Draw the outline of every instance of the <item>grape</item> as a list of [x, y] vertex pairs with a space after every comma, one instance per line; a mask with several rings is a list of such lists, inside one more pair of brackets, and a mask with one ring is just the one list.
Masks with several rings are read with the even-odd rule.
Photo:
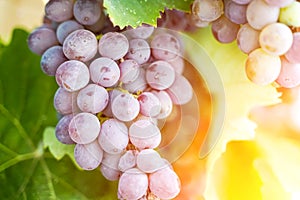
[[180, 31], [184, 30], [187, 24], [187, 20], [189, 20], [185, 17], [186, 13], [178, 10], [172, 9], [173, 10], [167, 9], [166, 8], [164, 12], [166, 17], [164, 20], [164, 24], [163, 27], [169, 29], [175, 30], [176, 31]]
[[34, 53], [41, 55], [49, 48], [53, 46], [58, 45], [58, 43], [55, 32], [51, 29], [43, 27], [40, 27], [31, 32], [29, 36], [27, 41], [29, 49]]
[[296, 32], [294, 33], [293, 34], [293, 43], [291, 47], [285, 55], [286, 59], [290, 62], [293, 63], [300, 63], [300, 58], [299, 54], [300, 50], [300, 32]]
[[248, 24], [243, 24], [245, 25], [242, 25], [238, 32], [237, 37], [237, 43], [240, 50], [245, 53], [248, 54], [254, 50], [260, 47], [259, 42], [259, 37], [260, 31], [256, 30], [253, 28]]
[[128, 200], [132, 200], [141, 198], [141, 197], [147, 193], [148, 185], [148, 179], [147, 175], [136, 168], [133, 168], [126, 171], [121, 175], [118, 186], [118, 192], [121, 198], [119, 199]]
[[209, 21], [209, 22], [213, 21], [217, 19], [222, 15], [223, 11], [223, 6], [224, 8], [223, 1], [221, 0], [196, 0], [193, 2], [192, 9], [192, 13], [197, 16], [198, 16], [199, 19], [205, 21]]
[[74, 4], [73, 11], [75, 19], [80, 23], [84, 25], [91, 25], [96, 23], [102, 13], [101, 11], [101, 7], [100, 3], [96, 0], [77, 0]]
[[139, 67], [140, 67], [138, 63], [134, 60], [130, 59], [126, 60], [125, 60], [119, 64], [120, 72], [120, 81], [125, 84], [126, 84], [130, 83], [134, 81], [138, 78], [140, 70]]
[[178, 56], [174, 59], [166, 61], [170, 64], [171, 64], [171, 65], [177, 74], [182, 74], [184, 70], [185, 65], [184, 62], [183, 58], [179, 56]]
[[81, 168], [85, 170], [92, 170], [97, 168], [100, 164], [102, 160], [103, 156], [103, 151], [97, 141], [96, 140], [92, 142], [87, 144], [76, 144], [76, 145], [74, 149], [74, 156], [76, 161]]
[[55, 133], [57, 140], [64, 144], [73, 144], [75, 143], [71, 138], [69, 134], [68, 129], [71, 119], [72, 121], [73, 116], [71, 113], [70, 115], [66, 115], [61, 118], [57, 124], [55, 129]]
[[139, 76], [132, 82], [125, 84], [123, 84], [123, 88], [127, 90], [132, 93], [137, 93], [139, 91], [144, 91], [147, 87], [148, 86], [146, 80], [145, 73], [146, 75], [145, 69], [141, 68], [139, 68]]
[[104, 152], [101, 167], [100, 165], [100, 169], [103, 175], [107, 180], [114, 181], [119, 179], [120, 175], [120, 171], [118, 168], [119, 161], [121, 157], [121, 154], [111, 154]]
[[282, 8], [281, 9], [280, 15], [279, 17], [279, 21], [289, 26], [298, 27], [300, 26], [300, 3], [299, 1], [295, 1], [286, 7]]
[[293, 41], [293, 35], [289, 27], [281, 23], [274, 23], [269, 25], [268, 25], [262, 29], [262, 30], [259, 37], [259, 41], [261, 48], [271, 55], [282, 55], [288, 51], [292, 45]]
[[252, 0], [231, 0], [234, 2], [238, 4], [243, 5], [249, 4]]
[[267, 3], [268, 4], [272, 6], [281, 7], [285, 7], [294, 2], [296, 0], [265, 0]]
[[84, 62], [91, 60], [96, 54], [97, 53], [98, 43], [95, 35], [91, 32], [87, 30], [83, 29], [79, 29], [74, 31], [65, 38], [63, 45], [63, 51], [67, 58], [72, 59], [78, 60]]
[[91, 76], [91, 80], [95, 83], [104, 87], [111, 87], [115, 85], [118, 81], [120, 77], [120, 70], [116, 62], [109, 58], [103, 57], [101, 57], [96, 59], [91, 63], [89, 68]]
[[167, 92], [165, 91], [151, 91], [153, 94], [157, 96], [160, 101], [161, 105], [161, 109], [159, 115], [156, 116], [157, 119], [163, 119], [168, 117], [171, 113], [173, 108], [173, 104], [171, 99]]
[[280, 72], [281, 68], [281, 62], [279, 56], [274, 56], [267, 53], [263, 50], [263, 49], [259, 48], [250, 53], [246, 61], [246, 74], [249, 79], [253, 82], [259, 85], [267, 85], [275, 81], [277, 78]]
[[138, 100], [134, 98], [131, 94], [120, 94], [113, 100], [111, 106], [113, 115], [118, 119], [125, 122], [127, 121], [131, 121], [132, 120], [139, 114], [140, 108]]
[[151, 64], [150, 64], [146, 70], [146, 78], [147, 82], [153, 89], [162, 90], [169, 88], [173, 83], [175, 79], [175, 72], [173, 68], [168, 62], [164, 61], [156, 61]]
[[79, 91], [77, 98], [77, 103], [79, 108], [84, 112], [96, 113], [100, 112], [107, 106], [109, 99], [108, 93], [104, 87], [94, 84], [90, 84], [86, 86], [86, 87]]
[[144, 24], [134, 29], [130, 29], [126, 31], [126, 33], [129, 37], [134, 38], [145, 39], [149, 38], [152, 34], [154, 30], [154, 27], [146, 24]]
[[121, 174], [119, 170], [114, 169], [103, 164], [100, 165], [100, 170], [102, 174], [106, 179], [110, 181], [114, 181], [118, 180]]
[[83, 29], [84, 27], [76, 21], [74, 20], [69, 20], [65, 21], [60, 24], [59, 25], [56, 30], [56, 36], [60, 44], [63, 44], [64, 41], [67, 36], [71, 33], [76, 30]]
[[132, 144], [139, 149], [154, 148], [155, 148], [160, 144], [161, 140], [161, 135], [160, 131], [157, 126], [150, 121], [148, 120], [139, 120], [135, 122], [129, 127], [129, 138]]
[[70, 114], [75, 112], [78, 110], [79, 110], [76, 103], [77, 95], [77, 93], [75, 92], [69, 92], [63, 88], [61, 87], [59, 87], [56, 92], [54, 96], [54, 106], [57, 112], [63, 115]]
[[153, 39], [150, 44], [153, 56], [157, 59], [162, 60], [167, 60], [165, 61], [171, 60], [175, 58], [179, 55], [180, 55], [181, 50], [181, 46], [180, 43], [176, 37], [168, 33], [160, 33], [156, 35], [155, 35]]
[[91, 142], [97, 138], [100, 132], [101, 127], [98, 119], [95, 115], [88, 113], [83, 113], [76, 114], [71, 121], [69, 127], [69, 134], [73, 141], [80, 144], [86, 144]]
[[116, 119], [108, 119], [102, 124], [100, 134], [98, 138], [99, 143], [105, 152], [112, 154], [120, 154], [127, 146], [129, 141], [128, 130], [126, 126], [123, 122], [121, 122]]
[[119, 161], [118, 167], [120, 171], [124, 172], [129, 169], [135, 167], [136, 163], [136, 157], [137, 151], [133, 150], [129, 150], [125, 152], [121, 157]]
[[140, 95], [139, 95], [138, 99], [140, 106], [140, 113], [148, 117], [154, 117], [160, 114], [161, 108], [161, 104], [159, 100], [155, 95], [150, 92], [144, 92]]
[[225, 9], [224, 13], [227, 18], [234, 23], [239, 24], [245, 24], [247, 21], [246, 15], [247, 5], [241, 5], [236, 3], [232, 0], [225, 0]]
[[61, 64], [58, 68], [56, 72], [56, 80], [57, 84], [65, 89], [70, 92], [76, 91], [81, 89], [87, 85], [90, 77], [88, 68], [87, 67], [84, 63], [76, 60], [70, 60]]
[[239, 25], [232, 22], [226, 17], [223, 15], [211, 24], [213, 25], [211, 26], [212, 32], [217, 41], [221, 42], [222, 43], [229, 43], [235, 40], [240, 26]]
[[151, 192], [158, 197], [162, 199], [172, 199], [176, 197], [179, 193], [180, 191], [180, 181], [178, 177], [175, 172], [168, 167], [159, 170], [149, 175], [149, 187]]
[[290, 88], [297, 87], [299, 84], [300, 86], [300, 63], [291, 63], [287, 61], [284, 57], [281, 57], [281, 70], [279, 75], [276, 81], [281, 87]]
[[127, 55], [126, 53], [126, 58], [135, 60], [138, 64], [143, 64], [145, 63], [149, 60], [151, 52], [149, 45], [144, 39], [133, 39], [129, 41], [129, 49]]
[[181, 75], [177, 75], [174, 82], [166, 91], [169, 95], [172, 100], [173, 103], [177, 105], [182, 105], [187, 103], [192, 99], [193, 95], [193, 89], [191, 85], [187, 79], [183, 76]]
[[129, 43], [127, 38], [121, 33], [114, 32], [111, 32], [104, 34], [99, 41], [99, 51], [100, 55], [116, 60], [120, 59], [124, 56], [125, 56], [129, 48]]
[[265, 26], [269, 24], [274, 23], [277, 21], [279, 14], [280, 9], [277, 7], [271, 6], [267, 4], [264, 0], [254, 0], [249, 3], [246, 13], [247, 19], [247, 20], [251, 27], [258, 30], [262, 29]]
[[158, 152], [152, 149], [145, 149], [141, 151], [140, 151], [137, 156], [136, 159], [137, 168], [146, 173], [152, 173], [164, 167], [165, 167], [165, 162], [161, 157]]
[[52, 20], [58, 22], [62, 22], [69, 19], [73, 17], [73, 0], [49, 0], [47, 4], [45, 6], [45, 12], [47, 17]]
[[98, 19], [96, 23], [89, 25], [85, 25], [85, 27], [86, 29], [91, 31], [95, 33], [97, 33], [101, 31], [105, 26], [105, 22], [106, 18], [105, 13], [102, 11], [101, 15], [100, 13], [100, 18]]
[[42, 71], [46, 74], [50, 76], [55, 76], [57, 68], [64, 62], [68, 60], [67, 59], [64, 54], [61, 46], [52, 46], [43, 53], [40, 63]]
[[107, 105], [105, 109], [101, 112], [106, 116], [109, 117], [113, 117], [113, 114], [111, 108], [111, 104], [115, 98], [117, 96], [122, 93], [121, 91], [117, 89], [112, 89], [114, 90], [111, 90], [108, 92], [109, 96], [109, 100]]

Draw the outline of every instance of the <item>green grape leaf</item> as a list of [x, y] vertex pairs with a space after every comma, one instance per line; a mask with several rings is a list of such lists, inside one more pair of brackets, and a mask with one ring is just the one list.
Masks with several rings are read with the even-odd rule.
[[125, 26], [129, 25], [133, 27], [137, 27], [143, 23], [146, 23], [151, 25], [156, 26], [156, 21], [159, 16], [160, 18], [160, 11], [164, 11], [164, 8], [175, 9], [181, 10], [189, 12], [190, 10], [190, 6], [193, 0], [146, 0], [104, 0], [104, 7], [106, 8], [109, 15], [114, 25], [118, 25], [120, 28], [124, 28]]
[[[28, 33], [17, 28], [13, 33], [12, 40], [8, 45], [0, 44], [0, 189], [0, 199], [65, 199], [117, 199], [117, 186], [115, 182], [106, 181], [99, 170], [89, 171], [78, 170], [71, 159], [67, 156], [57, 155], [54, 157], [48, 150], [57, 146], [50, 141], [55, 137], [53, 129], [45, 128], [49, 126], [55, 126], [57, 122], [56, 112], [53, 107], [53, 97], [57, 87], [54, 79], [43, 74], [39, 66], [40, 56], [35, 55], [29, 51], [26, 41]], [[44, 148], [45, 144], [49, 149]], [[45, 136], [43, 141], [43, 132]]]

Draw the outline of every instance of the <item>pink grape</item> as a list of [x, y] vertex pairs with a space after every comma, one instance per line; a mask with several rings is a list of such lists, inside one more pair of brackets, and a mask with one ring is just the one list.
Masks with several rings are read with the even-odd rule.
[[125, 84], [123, 84], [123, 88], [127, 90], [132, 93], [136, 93], [140, 91], [144, 91], [148, 86], [146, 80], [145, 73], [146, 75], [145, 69], [141, 68], [139, 68], [139, 74], [137, 78], [132, 82]]
[[101, 125], [101, 129], [100, 134], [98, 138], [99, 143], [105, 152], [112, 154], [119, 154], [123, 152], [127, 146], [129, 141], [128, 130], [125, 124], [116, 119], [108, 119]]
[[57, 27], [56, 34], [57, 38], [60, 44], [63, 44], [64, 41], [67, 36], [74, 31], [79, 29], [83, 29], [84, 27], [76, 21], [74, 20], [68, 20], [63, 22]]
[[174, 59], [166, 61], [173, 67], [174, 71], [178, 74], [182, 74], [184, 70], [185, 65], [184, 60], [182, 57], [178, 56]]
[[146, 173], [152, 173], [156, 171], [165, 167], [165, 162], [161, 157], [158, 152], [152, 149], [144, 149], [139, 152], [136, 158], [136, 160], [137, 168]]
[[73, 10], [72, 10], [74, 2], [73, 0], [49, 0], [47, 4], [45, 6], [45, 13], [47, 17], [48, 18], [54, 21], [58, 22], [62, 22], [67, 20], [73, 17]]
[[238, 4], [244, 5], [248, 4], [253, 0], [231, 0], [234, 2]]
[[70, 123], [69, 128], [69, 134], [73, 141], [80, 144], [87, 144], [91, 142], [97, 138], [100, 132], [101, 127], [98, 118], [94, 115], [90, 113], [84, 113], [84, 112], [78, 114], [74, 116]]
[[96, 55], [98, 46], [98, 42], [95, 35], [91, 31], [83, 29], [79, 29], [74, 31], [68, 35], [65, 39], [63, 43], [63, 51], [66, 57], [69, 59], [79, 60], [80, 61], [85, 62], [90, 60]]
[[293, 35], [289, 27], [282, 23], [275, 23], [267, 25], [263, 28], [261, 32], [259, 37], [259, 41], [261, 48], [265, 50], [268, 53], [274, 55], [279, 55], [279, 56], [284, 54], [289, 50], [292, 45], [293, 41]]
[[152, 34], [154, 30], [154, 27], [149, 25], [144, 24], [134, 29], [130, 29], [126, 31], [126, 35], [128, 35], [132, 38], [146, 39], [150, 37]]
[[259, 85], [267, 85], [275, 81], [277, 78], [280, 72], [281, 68], [281, 61], [279, 56], [274, 56], [269, 54], [262, 49], [258, 48], [250, 53], [246, 61], [246, 74], [249, 79], [253, 82]]
[[67, 59], [64, 54], [61, 46], [52, 46], [43, 53], [40, 63], [42, 71], [46, 74], [50, 76], [55, 76], [57, 68], [64, 62], [68, 60]]
[[80, 23], [84, 25], [91, 25], [97, 22], [97, 21], [100, 17], [102, 13], [101, 10], [102, 9], [100, 4], [99, 1], [95, 0], [78, 0], [74, 3], [73, 10], [74, 16], [76, 20]]
[[246, 14], [247, 20], [251, 27], [258, 30], [262, 29], [265, 26], [269, 24], [274, 23], [278, 20], [280, 9], [277, 7], [271, 6], [266, 3], [265, 0], [252, 0], [249, 4], [247, 8]]
[[296, 32], [294, 33], [293, 34], [293, 42], [291, 48], [285, 53], [285, 57], [289, 62], [294, 63], [300, 63], [300, 55], [299, 57], [300, 53], [300, 32]]
[[104, 57], [106, 57], [116, 60], [120, 59], [125, 56], [128, 51], [129, 47], [129, 42], [127, 38], [121, 33], [115, 32], [110, 32], [105, 34], [104, 34], [99, 41], [99, 53]]
[[165, 61], [171, 60], [177, 57], [181, 52], [181, 45], [178, 39], [174, 36], [168, 33], [159, 33], [155, 35], [151, 42], [150, 46], [151, 46], [152, 54], [156, 59], [163, 60], [167, 60]]
[[76, 161], [81, 168], [85, 170], [92, 170], [97, 168], [100, 164], [102, 160], [103, 156], [103, 151], [97, 141], [96, 140], [92, 142], [87, 144], [76, 144], [76, 145], [74, 149], [74, 156]]
[[293, 88], [298, 86], [299, 84], [300, 86], [300, 63], [291, 63], [283, 57], [281, 57], [281, 70], [279, 75], [276, 81], [281, 87], [289, 88]]
[[129, 150], [125, 152], [121, 157], [119, 161], [118, 167], [120, 171], [125, 172], [127, 170], [136, 166], [136, 156], [138, 153], [138, 151], [134, 150]]
[[113, 115], [118, 119], [125, 122], [133, 120], [139, 113], [140, 109], [139, 101], [130, 94], [120, 94], [114, 99], [111, 105]]
[[126, 171], [121, 175], [118, 186], [118, 192], [122, 199], [131, 200], [140, 198], [147, 193], [148, 185], [148, 179], [147, 175], [136, 168], [133, 168]]
[[176, 173], [168, 167], [164, 167], [164, 168], [157, 171], [149, 175], [149, 187], [151, 192], [158, 197], [162, 199], [172, 199], [176, 197], [179, 194], [181, 185], [180, 186], [180, 181]]
[[181, 75], [177, 75], [174, 82], [166, 91], [169, 95], [172, 100], [173, 103], [177, 105], [182, 105], [187, 103], [192, 99], [193, 95], [193, 89], [191, 85], [187, 79], [183, 76]]
[[150, 92], [143, 92], [140, 96], [139, 94], [138, 100], [140, 104], [140, 113], [144, 115], [145, 116], [150, 117], [154, 117], [158, 115], [160, 113], [161, 109], [161, 104], [159, 100], [155, 95]]
[[118, 180], [121, 174], [120, 170], [118, 168], [118, 164], [121, 157], [121, 154], [111, 154], [104, 152], [102, 162], [100, 166], [100, 169], [103, 175], [107, 180], [114, 181]]
[[254, 50], [260, 47], [259, 41], [259, 37], [260, 31], [256, 30], [253, 28], [248, 24], [243, 24], [245, 25], [242, 25], [238, 32], [237, 37], [237, 43], [240, 50], [245, 53], [248, 54]]
[[127, 84], [134, 81], [138, 78], [140, 71], [140, 67], [138, 63], [134, 60], [130, 59], [126, 60], [125, 60], [119, 64], [120, 72], [120, 81], [125, 84]]
[[222, 43], [229, 43], [234, 41], [235, 40], [240, 26], [230, 21], [226, 16], [223, 15], [215, 21], [213, 22], [211, 27], [213, 35], [216, 39], [218, 41]]
[[175, 72], [173, 68], [168, 62], [164, 61], [155, 61], [148, 66], [146, 70], [146, 79], [148, 84], [154, 89], [160, 90], [164, 90], [170, 87], [173, 83], [175, 79]]
[[79, 109], [77, 106], [77, 92], [69, 92], [64, 89], [65, 88], [59, 87], [56, 92], [54, 96], [54, 106], [57, 112], [63, 115], [74, 113], [76, 113]]
[[173, 103], [169, 95], [166, 91], [151, 91], [153, 94], [157, 96], [160, 101], [161, 105], [161, 109], [159, 115], [156, 116], [157, 119], [164, 119], [168, 117], [171, 113], [173, 108]]
[[84, 88], [79, 91], [77, 98], [77, 104], [81, 111], [82, 110], [84, 112], [89, 112], [95, 114], [101, 112], [107, 106], [109, 99], [108, 100], [109, 96], [108, 93], [104, 87], [94, 84], [89, 84]]
[[129, 137], [132, 144], [139, 149], [154, 148], [155, 148], [160, 144], [161, 140], [161, 135], [160, 131], [157, 126], [150, 121], [148, 120], [139, 120], [135, 122], [129, 127]]
[[27, 44], [28, 42], [28, 46], [31, 51], [36, 54], [41, 55], [49, 48], [53, 46], [58, 45], [58, 43], [55, 32], [51, 29], [43, 27], [41, 27], [32, 31], [28, 37]]
[[271, 5], [272, 6], [281, 7], [285, 7], [294, 2], [296, 0], [265, 0], [267, 4]]
[[235, 3], [233, 0], [225, 0], [225, 12], [224, 10], [225, 15], [228, 19], [234, 23], [239, 24], [245, 24], [247, 21], [246, 15], [247, 5], [243, 5]]
[[89, 81], [90, 77], [89, 71], [86, 65], [82, 62], [75, 60], [70, 60], [61, 64], [58, 68], [56, 72], [56, 81], [58, 85], [62, 87], [66, 90], [70, 92], [76, 91], [81, 89], [87, 85]]
[[213, 21], [217, 19], [222, 15], [224, 6], [222, 0], [195, 0], [192, 6], [192, 14], [198, 16], [198, 18], [204, 21], [209, 21], [209, 22]]
[[149, 45], [146, 40], [142, 39], [133, 39], [129, 41], [129, 49], [127, 55], [126, 53], [126, 58], [135, 60], [138, 64], [143, 64], [147, 62], [149, 60], [151, 52]]
[[120, 70], [116, 62], [109, 58], [105, 57], [101, 57], [92, 61], [89, 68], [91, 76], [91, 80], [95, 83], [104, 87], [111, 87], [115, 85], [118, 81], [120, 77]]
[[109, 117], [113, 117], [113, 114], [111, 109], [111, 105], [113, 101], [115, 98], [116, 97], [123, 92], [121, 92], [121, 91], [117, 89], [112, 89], [114, 90], [111, 90], [108, 92], [109, 96], [109, 100], [107, 105], [105, 109], [101, 112], [106, 116]]

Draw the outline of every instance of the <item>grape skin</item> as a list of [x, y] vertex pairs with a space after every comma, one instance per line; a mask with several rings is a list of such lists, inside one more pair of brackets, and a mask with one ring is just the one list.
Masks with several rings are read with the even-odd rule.
[[73, 116], [73, 114], [69, 114], [71, 115], [66, 115], [61, 118], [57, 124], [55, 129], [55, 133], [57, 140], [64, 144], [75, 144], [75, 143], [71, 138], [68, 131], [70, 121], [72, 120]]
[[82, 62], [75, 60], [70, 60], [61, 64], [58, 68], [56, 72], [56, 81], [58, 85], [62, 87], [66, 90], [70, 92], [73, 92], [79, 90], [83, 88], [88, 84], [90, 77], [89, 71], [86, 65]]
[[260, 48], [258, 48], [250, 53], [246, 61], [246, 74], [249, 79], [250, 80], [255, 83], [262, 86], [267, 85], [275, 81], [279, 75], [281, 68], [281, 61], [279, 56], [274, 56], [270, 55]]
[[71, 60], [71, 59], [78, 60], [84, 62], [91, 60], [96, 54], [97, 52], [98, 46], [98, 42], [95, 35], [91, 32], [87, 30], [83, 29], [79, 29], [74, 31], [65, 38], [63, 45], [63, 51], [66, 57]]
[[100, 4], [97, 0], [78, 0], [74, 3], [73, 10], [74, 16], [77, 21], [84, 25], [90, 25], [95, 24], [102, 14]]
[[49, 0], [45, 7], [45, 12], [47, 17], [52, 20], [56, 22], [62, 22], [66, 20], [71, 19], [73, 16], [73, 0]]
[[58, 25], [57, 29], [56, 30], [56, 35], [58, 40], [60, 44], [63, 44], [64, 41], [67, 36], [71, 33], [76, 30], [83, 29], [84, 27], [76, 21], [74, 20], [67, 20]]

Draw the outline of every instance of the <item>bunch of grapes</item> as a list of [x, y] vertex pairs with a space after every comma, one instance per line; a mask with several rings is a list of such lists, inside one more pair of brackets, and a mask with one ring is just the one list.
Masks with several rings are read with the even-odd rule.
[[195, 0], [191, 8], [191, 14], [189, 14], [174, 10], [168, 10], [163, 13], [162, 18], [158, 20], [158, 25], [164, 27], [187, 31], [195, 30], [195, 27], [205, 27], [210, 26], [213, 34], [217, 41], [224, 43], [230, 43], [236, 40], [239, 48], [242, 52], [248, 55], [245, 65], [246, 76], [253, 82], [259, 85], [264, 85], [273, 84], [277, 87], [289, 88], [293, 88], [300, 85], [300, 2], [295, 0]]
[[60, 119], [56, 127], [56, 138], [63, 144], [75, 145], [74, 156], [77, 163], [83, 170], [93, 170], [99, 168], [105, 178], [111, 181], [119, 180], [118, 189], [118, 198], [127, 200], [142, 199], [171, 199], [177, 196], [180, 191], [180, 180], [169, 162], [156, 151], [162, 141], [161, 130], [164, 122], [172, 112], [173, 105], [182, 105], [187, 103], [192, 99], [193, 89], [188, 80], [182, 75], [184, 68], [183, 49], [180, 39], [173, 33], [147, 25], [143, 25], [135, 29], [128, 27], [125, 31], [113, 26], [105, 12], [100, 0], [50, 0], [45, 7], [45, 17], [44, 24], [32, 31], [28, 38], [28, 45], [31, 51], [41, 56], [41, 68], [44, 73], [50, 76], [54, 76], [59, 87], [54, 96], [54, 107], [60, 115]]

